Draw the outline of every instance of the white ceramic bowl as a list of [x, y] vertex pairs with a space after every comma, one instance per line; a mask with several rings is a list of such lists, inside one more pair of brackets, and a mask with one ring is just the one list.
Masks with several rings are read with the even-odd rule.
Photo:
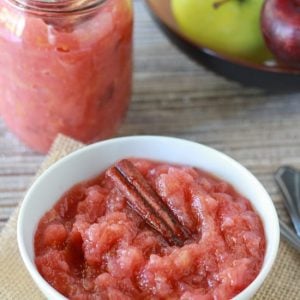
[[26, 267], [34, 280], [45, 296], [51, 299], [66, 299], [49, 285], [38, 272], [34, 262], [34, 235], [39, 220], [45, 212], [52, 208], [55, 202], [60, 198], [62, 194], [78, 182], [91, 178], [100, 173], [119, 159], [127, 157], [138, 157], [189, 165], [203, 169], [229, 182], [243, 195], [248, 198], [262, 219], [267, 243], [265, 259], [261, 270], [258, 276], [247, 288], [233, 299], [250, 299], [262, 284], [270, 270], [277, 254], [279, 242], [279, 227], [277, 214], [269, 195], [259, 181], [245, 168], [229, 157], [209, 147], [196, 143], [180, 139], [155, 136], [134, 136], [108, 140], [91, 145], [77, 151], [60, 160], [43, 173], [35, 182], [29, 190], [25, 198], [20, 211], [17, 230], [19, 250]]

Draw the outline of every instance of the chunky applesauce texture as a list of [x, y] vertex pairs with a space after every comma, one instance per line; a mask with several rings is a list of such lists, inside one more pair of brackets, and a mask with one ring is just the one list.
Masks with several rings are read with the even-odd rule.
[[[48, 151], [57, 134], [62, 133], [82, 142], [87, 143], [111, 137], [117, 130], [127, 110], [131, 94], [132, 60], [132, 9], [128, 0], [106, 0], [93, 12], [83, 14], [85, 18], [78, 23], [72, 24], [72, 16], [76, 18], [76, 12], [70, 17], [67, 13], [62, 17], [50, 15], [48, 24], [42, 16], [46, 17], [48, 13], [40, 14], [22, 13], [7, 2], [16, 2], [0, 0], [0, 112], [1, 116], [11, 130], [15, 133], [28, 145], [34, 149], [44, 153]], [[44, 0], [37, 1], [15, 1], [33, 4], [42, 7]], [[88, 1], [68, 1], [73, 4]], [[57, 22], [58, 26], [52, 26], [50, 21]]]
[[261, 269], [264, 257], [266, 244], [262, 222], [248, 200], [237, 192], [230, 184], [196, 168], [140, 159], [130, 159], [176, 216], [182, 225], [192, 231], [192, 236], [182, 247], [170, 246], [161, 235], [149, 227], [127, 204], [126, 199], [114, 185], [110, 178], [103, 173], [91, 180], [78, 184], [65, 193], [52, 209], [45, 214], [40, 221], [35, 236], [35, 262], [40, 273], [57, 291], [71, 299], [198, 299], [230, 299], [248, 286], [255, 278]]

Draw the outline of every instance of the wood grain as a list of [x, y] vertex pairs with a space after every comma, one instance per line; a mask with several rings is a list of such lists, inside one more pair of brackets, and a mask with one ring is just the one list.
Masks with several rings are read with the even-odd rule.
[[[170, 44], [151, 19], [142, 1], [135, 0], [135, 57], [134, 90], [133, 97], [127, 117], [118, 135], [150, 134], [167, 135], [180, 137], [203, 143], [225, 152], [242, 163], [254, 173], [263, 183], [270, 193], [278, 209], [287, 220], [280, 195], [273, 179], [273, 173], [280, 165], [287, 164], [300, 168], [300, 92], [286, 93], [274, 93], [258, 89], [246, 87], [221, 77], [194, 63], [177, 50], [174, 46]], [[0, 229], [4, 225], [14, 208], [22, 198], [40, 164], [44, 157], [28, 149], [11, 134], [0, 119]]]

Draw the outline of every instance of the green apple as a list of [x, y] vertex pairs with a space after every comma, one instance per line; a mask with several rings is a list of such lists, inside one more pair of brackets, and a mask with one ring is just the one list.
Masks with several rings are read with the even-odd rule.
[[264, 0], [172, 0], [172, 11], [181, 31], [192, 40], [215, 51], [244, 58], [250, 58], [256, 60], [262, 60], [270, 58], [271, 54], [266, 47], [262, 35], [260, 27], [260, 13]]

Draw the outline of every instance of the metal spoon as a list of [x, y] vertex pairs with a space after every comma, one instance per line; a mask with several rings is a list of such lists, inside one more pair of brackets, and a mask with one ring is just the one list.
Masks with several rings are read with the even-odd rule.
[[294, 226], [297, 234], [300, 238], [300, 190], [299, 192], [300, 186], [300, 179], [299, 172], [291, 167], [283, 166], [278, 169], [275, 174], [275, 179], [284, 197], [284, 203]]
[[300, 251], [300, 239], [292, 229], [286, 225], [283, 221], [279, 220], [280, 226], [280, 231], [283, 238], [291, 244], [296, 250]]
[[300, 239], [299, 235], [300, 229], [300, 175], [299, 171], [287, 166], [283, 166], [278, 169], [275, 174], [275, 180], [279, 187], [284, 197], [284, 202], [295, 229], [296, 232], [293, 230], [286, 224], [283, 221], [279, 220], [280, 226], [280, 230], [282, 237], [290, 243], [296, 250], [300, 251]]

